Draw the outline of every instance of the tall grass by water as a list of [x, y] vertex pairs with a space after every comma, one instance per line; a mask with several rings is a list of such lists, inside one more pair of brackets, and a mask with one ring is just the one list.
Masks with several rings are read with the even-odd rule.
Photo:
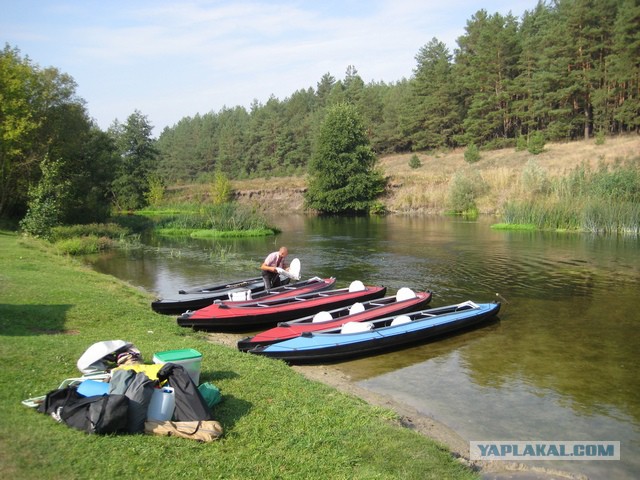
[[125, 227], [116, 223], [91, 223], [93, 224], [71, 225], [53, 227], [48, 239], [54, 245], [58, 252], [73, 255], [77, 255], [98, 253], [115, 247], [119, 242], [124, 241], [129, 234], [129, 230]]
[[583, 163], [564, 176], [550, 179], [540, 173], [532, 174], [536, 167], [523, 170], [522, 193], [521, 198], [504, 202], [503, 217], [506, 224], [531, 224], [540, 229], [571, 230], [597, 233], [640, 234], [640, 168], [637, 162], [628, 162], [624, 164], [618, 163], [611, 166], [601, 164], [596, 170]]
[[276, 233], [276, 229], [268, 225], [266, 218], [258, 211], [249, 207], [230, 202], [217, 205], [203, 205], [185, 204], [172, 206], [171, 211], [179, 213], [163, 216], [157, 221], [155, 229], [158, 233], [166, 235], [187, 235], [203, 237], [210, 236], [247, 236], [268, 235]]

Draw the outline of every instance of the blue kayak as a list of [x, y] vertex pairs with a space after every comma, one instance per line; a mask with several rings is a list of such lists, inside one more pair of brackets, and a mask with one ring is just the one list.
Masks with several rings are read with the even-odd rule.
[[315, 332], [305, 333], [298, 337], [273, 344], [260, 346], [247, 351], [251, 353], [279, 359], [294, 363], [301, 363], [338, 360], [346, 358], [366, 355], [421, 342], [435, 337], [477, 325], [496, 316], [502, 306], [499, 302], [475, 304], [471, 300], [463, 303], [413, 312], [365, 322], [350, 322], [338, 328]]

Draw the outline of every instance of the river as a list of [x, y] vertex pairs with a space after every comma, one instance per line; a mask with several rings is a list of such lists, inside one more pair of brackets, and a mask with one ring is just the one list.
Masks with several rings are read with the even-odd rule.
[[126, 280], [160, 296], [173, 296], [181, 288], [260, 275], [258, 269], [266, 254], [286, 244], [292, 257], [301, 259], [303, 278], [335, 276], [340, 288], [355, 280], [388, 286], [388, 295], [403, 287], [433, 291], [432, 307], [472, 300], [476, 302], [502, 301], [499, 320], [474, 330], [396, 352], [339, 363], [335, 366], [364, 388], [390, 396], [450, 426], [467, 440], [621, 441], [621, 461], [564, 461], [528, 462], [534, 465], [585, 474], [593, 478], [638, 478], [640, 474], [640, 317], [638, 306], [640, 287], [640, 239], [633, 237], [547, 232], [497, 231], [489, 228], [494, 219], [484, 218], [474, 221], [444, 217], [321, 218], [286, 214], [272, 220], [283, 232], [276, 237], [222, 240], [144, 238], [144, 246], [111, 252], [92, 259], [94, 269]]

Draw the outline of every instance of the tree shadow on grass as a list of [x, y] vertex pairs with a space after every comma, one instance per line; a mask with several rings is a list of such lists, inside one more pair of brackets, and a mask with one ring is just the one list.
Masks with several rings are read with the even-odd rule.
[[60, 333], [72, 334], [76, 332], [64, 329], [64, 327], [67, 311], [73, 306], [68, 304], [58, 305], [26, 305], [4, 304], [0, 303], [0, 335], [9, 336], [22, 336], [43, 335], [62, 334]]

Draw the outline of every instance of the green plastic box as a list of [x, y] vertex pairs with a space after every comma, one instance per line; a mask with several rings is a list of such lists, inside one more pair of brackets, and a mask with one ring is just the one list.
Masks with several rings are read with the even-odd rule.
[[199, 379], [202, 361], [202, 354], [194, 349], [180, 349], [178, 350], [173, 350], [158, 352], [154, 354], [153, 361], [155, 364], [168, 363], [173, 363], [182, 365], [188, 373], [191, 378], [197, 387], [199, 384]]

